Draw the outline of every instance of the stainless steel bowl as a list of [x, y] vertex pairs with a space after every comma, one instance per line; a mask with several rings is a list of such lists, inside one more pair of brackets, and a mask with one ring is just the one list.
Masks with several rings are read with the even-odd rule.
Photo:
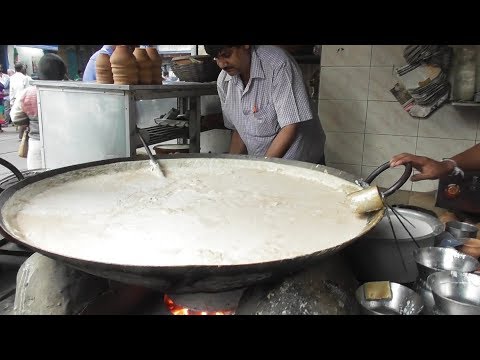
[[450, 315], [480, 315], [480, 276], [474, 274], [451, 271], [441, 271], [430, 275], [426, 281], [432, 292], [435, 304], [443, 313]]
[[391, 282], [392, 299], [388, 300], [365, 300], [364, 284], [359, 287], [356, 291], [356, 298], [359, 304], [361, 305], [362, 313], [368, 315], [419, 315], [424, 306], [422, 298], [414, 291], [407, 287], [400, 284]]
[[426, 281], [429, 275], [439, 271], [448, 270], [468, 273], [477, 270], [480, 266], [479, 261], [473, 257], [462, 253], [452, 248], [432, 247], [418, 248], [414, 252], [414, 257], [419, 273], [420, 280]]
[[455, 237], [458, 239], [461, 238], [474, 238], [477, 236], [478, 228], [475, 226], [471, 224], [463, 222], [457, 221], [450, 221], [445, 224], [445, 231], [449, 232], [450, 233]]

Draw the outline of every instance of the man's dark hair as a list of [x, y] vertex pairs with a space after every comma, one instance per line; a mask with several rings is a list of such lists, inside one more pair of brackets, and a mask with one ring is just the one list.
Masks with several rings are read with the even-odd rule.
[[20, 72], [22, 71], [24, 67], [24, 63], [19, 61], [15, 63], [14, 68], [16, 72]]
[[209, 55], [216, 58], [221, 51], [222, 50], [226, 48], [237, 47], [242, 46], [240, 45], [204, 45], [205, 52]]
[[66, 72], [66, 66], [64, 62], [61, 57], [53, 53], [49, 53], [44, 55], [40, 60], [38, 64], [38, 71], [40, 80], [63, 80], [65, 76]]

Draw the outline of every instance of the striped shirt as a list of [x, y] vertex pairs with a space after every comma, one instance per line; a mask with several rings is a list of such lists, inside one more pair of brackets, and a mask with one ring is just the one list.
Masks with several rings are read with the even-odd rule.
[[308, 95], [299, 66], [283, 49], [274, 46], [263, 45], [251, 47], [251, 65], [249, 82], [245, 87], [239, 75], [231, 76], [226, 72], [222, 70], [217, 80], [217, 85], [225, 127], [237, 131], [245, 144], [249, 155], [264, 156], [278, 133], [283, 127], [295, 123], [299, 124], [294, 141], [282, 158], [317, 163], [321, 161], [323, 155], [325, 136], [319, 120], [317, 110]]

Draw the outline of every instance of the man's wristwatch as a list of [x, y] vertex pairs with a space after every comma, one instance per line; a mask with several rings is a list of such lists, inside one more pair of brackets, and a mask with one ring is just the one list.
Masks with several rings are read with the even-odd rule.
[[452, 171], [449, 175], [461, 175], [463, 178], [464, 176], [464, 171], [460, 168], [458, 166], [455, 160], [448, 158], [443, 158], [442, 160], [443, 162], [448, 161], [453, 163], [454, 167]]

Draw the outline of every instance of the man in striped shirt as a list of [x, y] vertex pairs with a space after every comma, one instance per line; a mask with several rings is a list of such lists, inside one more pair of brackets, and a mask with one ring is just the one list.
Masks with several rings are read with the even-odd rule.
[[291, 56], [279, 47], [266, 45], [205, 45], [206, 52], [213, 56], [221, 70], [217, 80], [217, 88], [221, 104], [224, 125], [233, 131], [229, 153], [282, 158], [322, 164], [325, 164], [324, 151], [325, 135], [322, 128], [313, 102], [308, 95], [299, 66]]

